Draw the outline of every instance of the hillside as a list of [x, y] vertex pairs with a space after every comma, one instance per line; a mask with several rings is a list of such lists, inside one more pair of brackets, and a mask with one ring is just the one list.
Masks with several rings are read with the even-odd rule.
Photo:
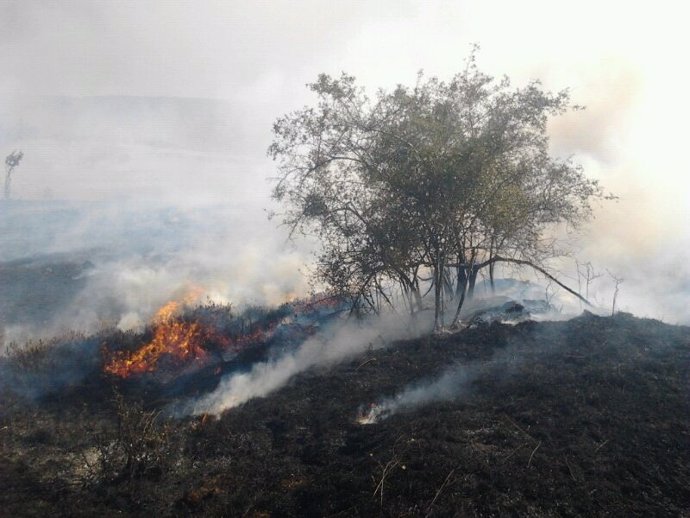
[[[150, 419], [147, 410], [161, 410], [169, 401], [153, 400], [151, 385], [121, 383], [96, 372], [80, 383], [28, 403], [5, 386], [1, 424], [0, 507], [10, 516], [114, 514], [176, 516], [683, 516], [690, 512], [690, 330], [623, 314], [603, 319], [586, 313], [570, 321], [481, 326], [450, 335], [397, 342], [335, 366], [314, 368], [292, 379], [283, 389], [216, 416]], [[368, 426], [356, 422], [373, 402], [435, 379], [451, 366], [470, 366], [473, 374], [453, 397], [404, 410]]]

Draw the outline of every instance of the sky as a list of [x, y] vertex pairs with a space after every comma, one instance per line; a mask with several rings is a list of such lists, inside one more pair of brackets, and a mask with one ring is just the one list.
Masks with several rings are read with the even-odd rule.
[[[478, 65], [484, 71], [497, 76], [507, 74], [516, 86], [537, 78], [550, 90], [569, 88], [573, 101], [588, 108], [554, 121], [550, 126], [553, 153], [572, 157], [620, 199], [597, 209], [595, 221], [585, 229], [580, 256], [629, 279], [625, 291], [629, 306], [638, 307], [650, 291], [668, 298], [641, 311], [678, 320], [677, 308], [690, 289], [690, 269], [685, 248], [690, 249], [690, 180], [685, 128], [690, 117], [686, 94], [689, 76], [684, 49], [689, 47], [682, 2], [591, 1], [572, 3], [545, 1], [210, 1], [64, 1], [0, 0], [0, 152], [22, 149], [26, 155], [13, 180], [14, 196], [26, 199], [149, 199], [180, 204], [209, 203], [237, 205], [258, 216], [270, 203], [270, 178], [276, 170], [265, 154], [271, 139], [271, 123], [279, 116], [313, 101], [305, 86], [320, 73], [353, 73], [370, 91], [414, 82], [418, 70], [446, 80], [461, 69], [473, 43], [479, 44]], [[637, 282], [657, 273], [659, 282]]]

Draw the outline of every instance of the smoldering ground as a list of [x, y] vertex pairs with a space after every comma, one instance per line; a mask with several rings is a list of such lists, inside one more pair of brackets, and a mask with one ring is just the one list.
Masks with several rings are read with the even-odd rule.
[[[429, 334], [433, 326], [433, 318], [431, 310], [416, 314], [413, 318], [406, 314], [388, 311], [376, 317], [372, 316], [362, 321], [341, 319], [325, 327], [294, 350], [251, 365], [247, 369], [224, 376], [213, 391], [198, 398], [173, 404], [170, 409], [173, 414], [180, 415], [219, 414], [226, 410], [239, 406], [254, 398], [264, 397], [288, 384], [293, 377], [312, 368], [328, 367], [405, 339], [417, 338]], [[508, 372], [521, 362], [520, 347], [516, 345], [501, 352], [490, 362], [479, 364], [459, 365], [450, 369], [428, 387], [419, 386], [405, 391], [403, 395], [396, 397], [394, 405], [387, 405], [385, 413], [390, 413], [392, 407], [407, 407], [420, 405], [433, 400], [456, 397], [479, 373], [489, 370]], [[519, 300], [531, 296], [537, 296], [544, 289], [535, 284], [505, 280], [497, 283], [497, 291], [504, 294], [484, 299], [479, 298], [466, 306], [464, 314], [467, 318], [495, 309], [507, 300]], [[566, 318], [543, 301], [544, 307], [537, 318]], [[516, 322], [530, 318], [529, 312], [524, 312]], [[504, 315], [497, 314], [496, 318], [499, 322]], [[539, 354], [533, 348], [529, 354]]]
[[[520, 374], [522, 370], [537, 362], [548, 361], [549, 358], [563, 354], [568, 345], [567, 337], [562, 332], [554, 334], [549, 328], [537, 328], [537, 330], [531, 329], [524, 333], [516, 333], [501, 348], [494, 350], [490, 357], [466, 361], [458, 362], [446, 367], [435, 377], [416, 380], [401, 388], [396, 393], [362, 405], [357, 411], [357, 423], [365, 425], [373, 424], [399, 413], [412, 412], [427, 405], [447, 401], [457, 401], [472, 397], [476, 387], [476, 383], [482, 380], [489, 380], [493, 384], [501, 384]], [[584, 313], [579, 319], [593, 318], [592, 313]]]
[[432, 326], [431, 318], [420, 318], [412, 322], [408, 317], [389, 313], [361, 321], [342, 319], [321, 330], [314, 336], [309, 338], [295, 350], [271, 359], [253, 365], [246, 371], [233, 373], [224, 377], [213, 391], [199, 398], [173, 405], [170, 411], [178, 415], [219, 414], [224, 411], [240, 405], [252, 399], [265, 396], [287, 384], [293, 377], [311, 368], [326, 367], [359, 355], [368, 350], [374, 350], [388, 345], [395, 340], [420, 336], [429, 332]]

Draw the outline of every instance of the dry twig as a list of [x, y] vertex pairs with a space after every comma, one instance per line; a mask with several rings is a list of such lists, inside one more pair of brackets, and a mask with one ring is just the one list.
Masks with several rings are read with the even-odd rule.
[[595, 453], [596, 453], [609, 442], [609, 439], [608, 439], [604, 441], [595, 449]]
[[383, 507], [383, 498], [385, 478], [389, 474], [391, 470], [398, 466], [400, 462], [397, 457], [394, 456], [391, 460], [387, 462], [385, 466], [383, 466], [382, 475], [380, 480], [374, 491], [373, 496], [375, 496], [378, 492], [380, 495], [380, 506]]
[[356, 371], [370, 363], [376, 361], [376, 358], [370, 358], [362, 363], [355, 369]]
[[507, 420], [510, 424], [511, 424], [518, 430], [530, 439], [535, 443], [539, 442], [541, 442], [536, 440], [533, 436], [528, 433], [506, 414], [502, 414]]
[[527, 467], [529, 468], [531, 464], [533, 457], [541, 445], [542, 444], [540, 440], [539, 442], [532, 452], [528, 461]]
[[455, 470], [455, 468], [450, 471], [442, 484], [437, 491], [427, 510], [426, 517], [431, 516], [433, 506], [441, 493], [448, 483]]

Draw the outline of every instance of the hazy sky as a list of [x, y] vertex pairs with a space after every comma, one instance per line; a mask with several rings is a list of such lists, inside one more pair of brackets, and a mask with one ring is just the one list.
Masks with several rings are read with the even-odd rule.
[[[683, 248], [690, 243], [690, 181], [686, 129], [688, 119], [687, 17], [681, 2], [553, 1], [200, 1], [60, 1], [2, 0], [0, 10], [0, 152], [21, 148], [26, 156], [13, 184], [16, 197], [97, 198], [140, 195], [164, 199], [247, 203], [260, 208], [267, 203], [272, 165], [265, 155], [274, 118], [311, 101], [304, 85], [321, 73], [351, 72], [371, 89], [413, 82], [418, 69], [445, 79], [460, 70], [472, 43], [480, 44], [479, 66], [490, 74], [508, 74], [517, 85], [538, 78], [551, 90], [569, 87], [574, 101], [589, 107], [552, 124], [554, 153], [575, 156], [590, 174], [622, 198], [599, 215], [585, 249], [585, 256], [617, 262], [623, 271], [666, 268], [687, 282], [688, 268]], [[149, 99], [78, 99], [90, 96], [130, 96]]]
[[[234, 111], [223, 121], [207, 121], [223, 138], [229, 125], [254, 138], [239, 153], [228, 131], [227, 149], [255, 160], [256, 167], [266, 164], [263, 153], [270, 139], [270, 123], [279, 115], [310, 101], [304, 85], [319, 73], [348, 71], [373, 88], [412, 82], [418, 69], [446, 78], [460, 69], [472, 42], [481, 44], [480, 66], [497, 75], [507, 73], [517, 84], [538, 77], [551, 89], [571, 88], [574, 100], [590, 109], [558, 125], [555, 145], [559, 152], [578, 155], [596, 176], [634, 177], [642, 189], [665, 195], [665, 210], [681, 210], [688, 192], [683, 127], [689, 111], [682, 99], [687, 83], [685, 17], [678, 2], [642, 3], [586, 1], [573, 6], [547, 1], [498, 2], [484, 1], [427, 2], [279, 1], [59, 1], [5, 0], [1, 2], [0, 31], [0, 86], [5, 112], [40, 129], [41, 118], [16, 96], [131, 96], [208, 98], [227, 101]], [[145, 112], [139, 116], [137, 134], [162, 131]], [[184, 132], [184, 120], [169, 120], [169, 113], [154, 114], [163, 117], [164, 133]], [[138, 148], [135, 155], [148, 170], [156, 168], [156, 157]], [[215, 186], [219, 176], [231, 181], [233, 173], [215, 169], [211, 163], [207, 180]], [[99, 111], [97, 121], [92, 121], [97, 133], [108, 123], [108, 117]], [[75, 175], [79, 167], [72, 156], [61, 158]], [[33, 158], [28, 152], [24, 168], [29, 169]], [[91, 178], [108, 174], [93, 170]], [[653, 184], [646, 185], [645, 177], [655, 178]], [[4, 147], [23, 142], [3, 142]]]

